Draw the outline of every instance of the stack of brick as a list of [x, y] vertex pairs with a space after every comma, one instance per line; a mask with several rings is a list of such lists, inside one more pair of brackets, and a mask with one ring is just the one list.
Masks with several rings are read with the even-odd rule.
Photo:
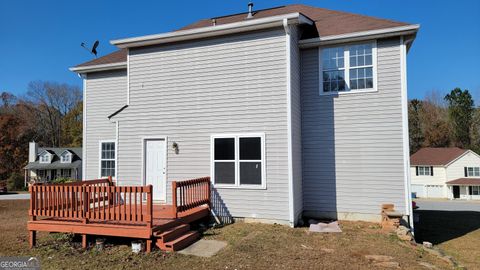
[[381, 225], [383, 230], [386, 230], [391, 231], [395, 230], [399, 227], [401, 218], [403, 217], [403, 214], [394, 210], [394, 204], [383, 204], [381, 208], [381, 214], [382, 218]]

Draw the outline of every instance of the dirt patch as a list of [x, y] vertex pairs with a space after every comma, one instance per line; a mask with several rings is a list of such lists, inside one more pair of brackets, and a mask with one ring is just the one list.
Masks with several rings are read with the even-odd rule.
[[[340, 222], [343, 233], [308, 234], [308, 228], [291, 228], [281, 225], [237, 223], [221, 228], [208, 230], [203, 238], [224, 241], [229, 244], [217, 254], [209, 258], [183, 255], [178, 253], [167, 253], [157, 250], [149, 254], [133, 254], [128, 246], [130, 239], [107, 238], [105, 251], [97, 251], [93, 248], [83, 251], [80, 247], [79, 239], [68, 235], [39, 233], [37, 248], [29, 250], [26, 228], [28, 201], [0, 201], [0, 229], [2, 233], [0, 239], [0, 256], [11, 256], [26, 255], [40, 258], [42, 269], [96, 269], [100, 268], [117, 269], [145, 269], [149, 268], [164, 269], [361, 269], [396, 267], [391, 262], [396, 262], [401, 269], [419, 269], [422, 262], [440, 269], [450, 269], [447, 263], [417, 248], [406, 246], [394, 235], [383, 233], [376, 224], [361, 222]], [[393, 257], [387, 264], [377, 265], [382, 262], [368, 260], [365, 255], [379, 255]]]

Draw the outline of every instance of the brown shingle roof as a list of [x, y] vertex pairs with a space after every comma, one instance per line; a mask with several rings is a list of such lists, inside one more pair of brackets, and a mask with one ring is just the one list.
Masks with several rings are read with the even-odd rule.
[[418, 151], [410, 157], [410, 161], [411, 165], [429, 165], [433, 166], [434, 165], [443, 166], [449, 163], [463, 154], [468, 150], [463, 149], [456, 147], [452, 147], [450, 148], [423, 148]]
[[[302, 38], [310, 38], [314, 37], [335, 35], [394, 27], [410, 25], [406, 23], [345, 12], [337, 11], [321, 8], [298, 4], [284, 6], [261, 10], [254, 11], [253, 19], [263, 18], [268, 17], [298, 12], [306, 16], [315, 22], [314, 27], [307, 28]], [[81, 67], [123, 62], [127, 60], [127, 50], [123, 49], [94, 60], [75, 66]], [[217, 25], [239, 22], [246, 20], [246, 13], [224, 16], [215, 18]], [[197, 21], [178, 30], [186, 30], [210, 26], [212, 26], [212, 18]]]
[[461, 178], [457, 179], [447, 182], [447, 184], [452, 185], [479, 185], [480, 187], [480, 178]]
[[[332, 10], [299, 4], [284, 6], [261, 10], [254, 11], [253, 19], [263, 18], [268, 17], [298, 12], [306, 16], [315, 22], [315, 29], [311, 37], [336, 35], [364, 31], [388, 28], [409, 25], [408, 23], [399, 22], [367, 16], [345, 12]], [[178, 30], [184, 30], [212, 26], [212, 19], [216, 19], [216, 25], [245, 21], [247, 13], [238, 14], [201, 20], [184, 27]]]
[[77, 65], [76, 67], [94, 66], [97, 65], [109, 64], [125, 62], [127, 61], [127, 49], [121, 49], [114, 52], [87, 62]]

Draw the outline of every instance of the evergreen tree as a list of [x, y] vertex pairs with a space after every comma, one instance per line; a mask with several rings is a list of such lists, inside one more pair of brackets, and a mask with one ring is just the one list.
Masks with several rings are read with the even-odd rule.
[[474, 102], [472, 97], [468, 90], [463, 91], [459, 88], [454, 88], [450, 93], [445, 96], [445, 99], [448, 103], [448, 108], [449, 120], [451, 124], [452, 128], [452, 133], [455, 145], [459, 147], [467, 148], [471, 147], [470, 132], [473, 120], [474, 112]]

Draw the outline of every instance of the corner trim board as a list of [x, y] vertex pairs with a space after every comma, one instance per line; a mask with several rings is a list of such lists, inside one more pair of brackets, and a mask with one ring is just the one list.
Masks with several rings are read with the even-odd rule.
[[294, 203], [293, 178], [293, 164], [292, 141], [292, 114], [291, 109], [292, 105], [291, 96], [291, 35], [287, 19], [283, 19], [283, 26], [285, 31], [286, 43], [286, 72], [287, 108], [287, 127], [288, 161], [288, 176], [289, 212], [289, 216], [290, 226], [294, 227], [295, 223]]

